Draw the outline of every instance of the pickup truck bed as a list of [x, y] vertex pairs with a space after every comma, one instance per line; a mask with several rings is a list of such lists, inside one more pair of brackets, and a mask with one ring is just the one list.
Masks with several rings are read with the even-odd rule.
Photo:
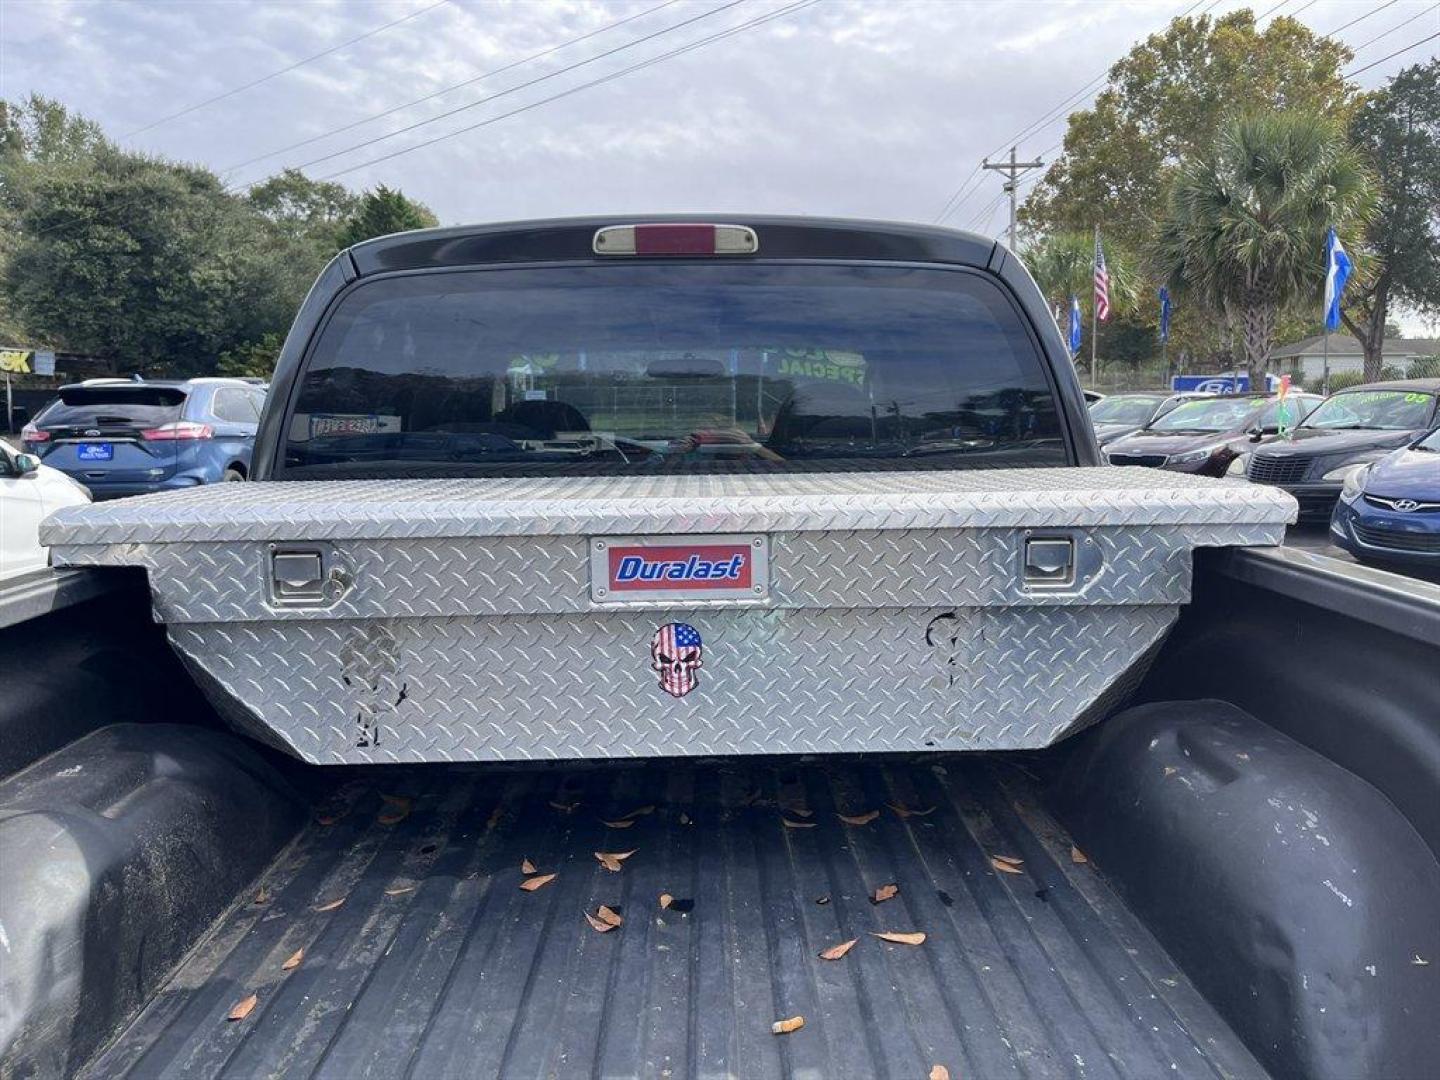
[[[938, 1063], [957, 1076], [1423, 1077], [1440, 1049], [1433, 1017], [1440, 998], [1440, 820], [1433, 795], [1440, 777], [1440, 589], [1298, 553], [1214, 553], [1197, 561], [1195, 595], [1129, 705], [1055, 748], [1034, 751], [343, 767], [312, 766], [228, 730], [188, 678], [147, 609], [144, 582], [107, 570], [92, 589], [11, 590], [0, 599], [0, 920], [0, 1076], [924, 1076]], [[606, 903], [624, 924], [602, 935], [583, 919]], [[1275, 664], [1256, 641], [1304, 652], [1305, 664]], [[525, 859], [555, 880], [532, 892], [519, 889]], [[876, 931], [924, 932], [922, 945], [882, 943]], [[853, 937], [859, 943], [837, 962], [816, 954]], [[778, 1037], [769, 1025], [796, 1015], [805, 1027]], [[615, 873], [593, 854], [632, 852]], [[225, 1017], [254, 994], [248, 1016]]]
[[[393, 770], [351, 783], [315, 808], [311, 822], [217, 925], [86, 1076], [721, 1076], [725, 1075], [924, 1076], [938, 1062], [960, 1077], [1257, 1076], [1262, 1070], [1090, 864], [1073, 862], [1069, 837], [1039, 806], [1024, 766], [986, 758], [960, 757], [833, 763], [756, 762], [563, 770]], [[597, 934], [581, 916], [605, 903], [624, 917], [618, 931]], [[533, 893], [519, 889], [523, 859], [557, 879]], [[923, 945], [885, 944], [875, 931], [924, 931]], [[861, 941], [839, 962], [817, 959], [818, 951], [856, 936]], [[229, 1009], [252, 991], [260, 1000], [244, 1022], [226, 1022]], [[592, 853], [632, 851], [619, 874], [605, 870]], [[801, 1015], [803, 1030], [772, 1036], [771, 1021]], [[998, 873], [993, 856], [1023, 859], [1020, 873]], [[648, 808], [622, 831], [602, 823]], [[876, 905], [874, 891], [893, 882], [899, 895]], [[282, 963], [303, 947], [304, 961], [288, 973]], [[880, 811], [863, 826], [838, 819]]]

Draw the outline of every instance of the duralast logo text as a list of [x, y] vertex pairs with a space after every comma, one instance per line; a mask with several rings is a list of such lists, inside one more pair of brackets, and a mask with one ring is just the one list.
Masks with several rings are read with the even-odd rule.
[[620, 546], [609, 549], [609, 588], [613, 592], [676, 589], [706, 589], [748, 591], [752, 584], [751, 554], [748, 545], [727, 543], [677, 546]]

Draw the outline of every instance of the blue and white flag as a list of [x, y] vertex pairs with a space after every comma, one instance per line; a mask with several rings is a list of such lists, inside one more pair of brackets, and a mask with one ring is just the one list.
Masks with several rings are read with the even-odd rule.
[[1072, 294], [1070, 298], [1070, 307], [1068, 341], [1072, 356], [1079, 353], [1082, 342], [1082, 323], [1080, 307], [1077, 296]]
[[1161, 286], [1158, 293], [1160, 305], [1159, 340], [1163, 343], [1168, 342], [1170, 327], [1171, 310], [1172, 306], [1170, 295], [1166, 286]]
[[1328, 232], [1326, 246], [1326, 271], [1324, 300], [1325, 308], [1324, 327], [1327, 332], [1334, 332], [1340, 325], [1340, 305], [1344, 289], [1354, 266], [1338, 239], [1333, 226]]

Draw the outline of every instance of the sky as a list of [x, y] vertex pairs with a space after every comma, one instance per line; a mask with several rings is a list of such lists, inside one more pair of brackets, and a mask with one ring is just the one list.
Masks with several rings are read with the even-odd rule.
[[[1248, 5], [1261, 14], [1292, 15], [1322, 34], [1354, 21], [1337, 36], [1357, 50], [1356, 69], [1440, 31], [1440, 4], [1430, 0], [1183, 0], [896, 0], [316, 0], [271, 4], [240, 0], [0, 0], [0, 97], [43, 93], [94, 119], [126, 146], [210, 166], [239, 188], [290, 165], [358, 188], [387, 183], [428, 204], [444, 224], [591, 213], [693, 210], [823, 214], [932, 222], [969, 179], [945, 223], [998, 235], [1006, 218], [998, 174], [975, 171], [982, 157], [1008, 149], [1019, 133], [1020, 158], [1052, 158], [1064, 132], [1065, 103], [1141, 39], [1183, 12], [1219, 14]], [[1355, 76], [1366, 88], [1440, 51], [1438, 37]], [[1406, 318], [1407, 334], [1432, 330]]]

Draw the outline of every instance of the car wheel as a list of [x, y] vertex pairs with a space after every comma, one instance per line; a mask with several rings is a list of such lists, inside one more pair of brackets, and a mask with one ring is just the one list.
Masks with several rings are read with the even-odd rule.
[[244, 474], [237, 470], [232, 468], [226, 468], [222, 476], [222, 482], [237, 482], [244, 481], [246, 478]]

